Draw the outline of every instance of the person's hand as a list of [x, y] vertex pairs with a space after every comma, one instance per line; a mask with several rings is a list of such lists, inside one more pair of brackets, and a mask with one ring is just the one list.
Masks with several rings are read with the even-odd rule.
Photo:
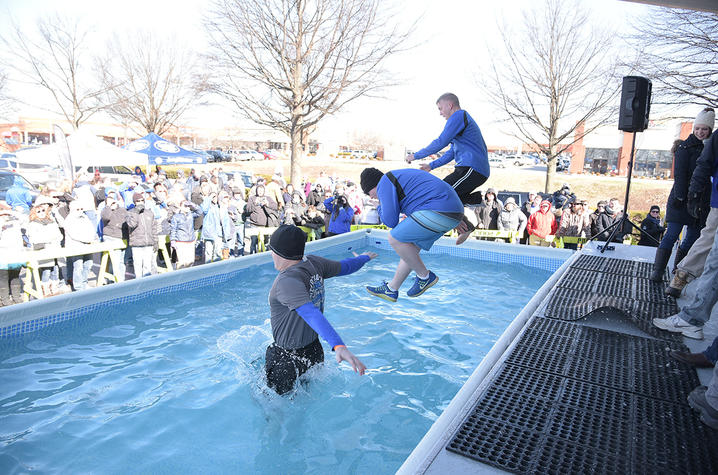
[[[368, 252], [363, 252], [361, 255], [365, 255], [369, 256], [370, 260], [371, 260], [377, 257], [379, 255], [373, 252], [367, 251]], [[354, 257], [358, 257], [360, 255], [356, 253], [357, 252], [352, 251]]]
[[415, 158], [413, 153], [409, 153], [408, 155], [407, 153], [405, 160], [407, 163], [411, 163]]
[[686, 204], [686, 210], [692, 217], [697, 218], [700, 216], [702, 209], [702, 205], [701, 201], [696, 194], [688, 197]]
[[429, 164], [421, 164], [419, 169], [429, 172], [431, 171], [431, 168]]
[[337, 363], [341, 363], [341, 361], [345, 361], [351, 365], [352, 369], [360, 375], [364, 375], [366, 368], [364, 364], [352, 353], [344, 346], [338, 346], [335, 350]]
[[462, 221], [455, 227], [456, 231], [460, 234], [466, 233], [469, 229], [467, 225], [464, 221]]
[[171, 241], [170, 244], [171, 248], [176, 249], [176, 241]]

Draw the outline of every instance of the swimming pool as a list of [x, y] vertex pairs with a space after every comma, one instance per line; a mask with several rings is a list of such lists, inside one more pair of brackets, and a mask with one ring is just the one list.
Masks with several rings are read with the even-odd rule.
[[[271, 339], [268, 317], [267, 291], [276, 273], [265, 255], [245, 260], [254, 266], [236, 269], [245, 263], [217, 264], [210, 286], [174, 283], [182, 274], [147, 280], [147, 287], [164, 284], [138, 299], [136, 292], [111, 305], [94, 302], [92, 311], [68, 307], [69, 320], [27, 333], [0, 339], [0, 471], [4, 472], [220, 472], [258, 471], [271, 473], [324, 472], [394, 473], [505, 328], [562, 259], [525, 254], [529, 265], [540, 263], [547, 270], [516, 263], [516, 254], [491, 256], [503, 248], [485, 244], [456, 249], [451, 242], [425, 258], [429, 268], [439, 269], [440, 284], [416, 300], [402, 297], [395, 305], [367, 295], [362, 286], [389, 277], [397, 261], [380, 233], [327, 240], [311, 252], [338, 259], [364, 249], [378, 250], [380, 256], [355, 275], [327, 280], [327, 315], [350, 347], [370, 369], [365, 377], [356, 376], [346, 365], [338, 366], [327, 350], [327, 363], [313, 370], [291, 398], [274, 396], [262, 383], [264, 349]], [[212, 271], [205, 266], [184, 274], [189, 277]], [[466, 259], [482, 253], [495, 261]], [[25, 321], [40, 321], [29, 308]]]

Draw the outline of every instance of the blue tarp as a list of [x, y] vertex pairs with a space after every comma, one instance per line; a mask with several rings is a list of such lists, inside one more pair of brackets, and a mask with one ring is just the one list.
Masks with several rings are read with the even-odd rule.
[[125, 148], [131, 151], [146, 154], [151, 165], [197, 164], [206, 164], [206, 157], [197, 153], [182, 148], [177, 145], [162, 138], [153, 132], [144, 137], [129, 143]]

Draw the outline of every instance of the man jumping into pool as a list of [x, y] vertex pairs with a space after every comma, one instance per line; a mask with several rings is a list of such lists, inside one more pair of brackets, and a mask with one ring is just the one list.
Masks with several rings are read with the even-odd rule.
[[[463, 204], [481, 204], [481, 194], [473, 191], [486, 182], [490, 174], [487, 149], [486, 145], [478, 125], [468, 113], [460, 108], [458, 97], [452, 93], [445, 93], [438, 98], [437, 105], [440, 113], [446, 120], [446, 124], [440, 136], [424, 148], [412, 154], [407, 155], [406, 160], [409, 164], [416, 159], [421, 159], [438, 152], [451, 143], [450, 149], [439, 158], [427, 164], [420, 165], [421, 170], [430, 171], [455, 160], [455, 169], [443, 179], [453, 187]], [[456, 242], [457, 245], [462, 244], [474, 229], [473, 224], [464, 217], [461, 223], [457, 229], [460, 234]]]
[[[407, 293], [408, 297], [418, 297], [440, 280], [435, 274], [427, 269], [419, 255], [420, 249], [429, 250], [435, 241], [459, 224], [463, 215], [463, 205], [454, 189], [448, 184], [426, 171], [414, 169], [402, 169], [389, 172], [385, 175], [377, 168], [365, 168], [361, 174], [361, 186], [364, 193], [380, 202], [377, 210], [382, 223], [392, 229], [389, 235], [389, 243], [399, 256], [400, 260], [392, 280], [375, 287], [367, 286], [368, 293], [393, 302], [398, 299], [398, 291], [412, 270], [417, 274], [414, 283]], [[408, 216], [400, 222], [399, 218], [402, 213]]]
[[313, 255], [304, 256], [306, 234], [296, 226], [282, 225], [272, 234], [269, 245], [275, 268], [279, 272], [270, 291], [269, 300], [271, 315], [271, 325], [274, 342], [266, 349], [265, 368], [268, 386], [281, 395], [290, 391], [298, 378], [313, 366], [324, 361], [324, 353], [318, 335], [328, 342], [335, 353], [337, 362], [347, 361], [356, 373], [363, 375], [366, 369], [363, 363], [347, 349], [344, 343], [324, 315], [324, 279], [336, 276], [348, 275], [360, 269], [366, 263], [378, 254], [367, 252], [338, 262]]

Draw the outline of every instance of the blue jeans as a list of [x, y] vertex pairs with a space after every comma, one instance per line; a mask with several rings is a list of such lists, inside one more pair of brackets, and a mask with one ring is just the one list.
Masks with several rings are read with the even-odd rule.
[[82, 290], [87, 288], [87, 279], [93, 264], [92, 254], [85, 254], [87, 255], [75, 256], [69, 258], [72, 262], [73, 288], [75, 290]]
[[718, 239], [714, 239], [713, 244], [705, 262], [703, 272], [698, 279], [695, 297], [690, 303], [683, 307], [677, 315], [685, 321], [701, 327], [710, 317], [711, 311], [718, 300]]
[[53, 281], [57, 281], [59, 278], [59, 269], [56, 263], [51, 267], [42, 269], [41, 280], [42, 283], [47, 283], [52, 280]]
[[[659, 246], [660, 249], [671, 250], [678, 239], [684, 225], [673, 222], [668, 222], [667, 225], [666, 230]], [[697, 226], [686, 226], [686, 231], [680, 246], [683, 251], [687, 252], [700, 235], [701, 228]]]
[[715, 364], [718, 360], [718, 337], [716, 337], [713, 342], [703, 353], [709, 361]]

